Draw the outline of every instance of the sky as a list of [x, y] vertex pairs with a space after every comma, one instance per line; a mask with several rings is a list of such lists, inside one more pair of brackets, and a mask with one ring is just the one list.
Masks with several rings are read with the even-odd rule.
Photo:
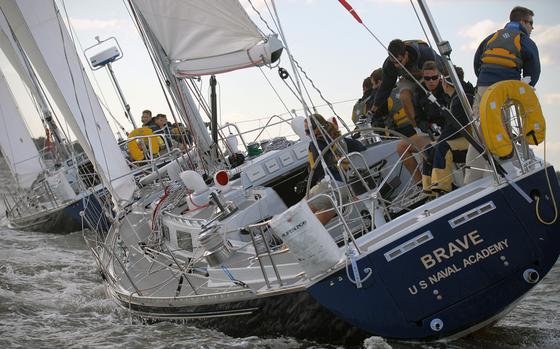
[[[338, 115], [349, 121], [353, 104], [361, 95], [361, 81], [382, 64], [387, 55], [384, 49], [364, 27], [357, 23], [336, 0], [275, 0], [276, 5], [289, 50], [328, 101], [332, 103]], [[451, 58], [455, 64], [464, 67], [466, 80], [476, 83], [472, 65], [473, 54], [482, 39], [503, 26], [508, 20], [510, 10], [517, 5], [528, 7], [535, 12], [535, 26], [531, 37], [539, 47], [542, 66], [541, 77], [536, 87], [547, 122], [547, 160], [560, 169], [560, 115], [556, 115], [560, 107], [560, 84], [555, 83], [560, 72], [560, 0], [511, 1], [507, 0], [427, 0], [428, 5], [442, 37], [450, 42], [453, 49]], [[81, 50], [94, 45], [96, 35], [102, 40], [112, 37], [117, 39], [123, 52], [123, 58], [113, 64], [113, 69], [137, 124], [142, 110], [149, 109], [155, 114], [162, 112], [171, 115], [143, 44], [130, 18], [123, 1], [107, 0], [90, 1], [76, 0], [56, 0], [60, 8], [68, 15]], [[287, 109], [301, 109], [300, 105], [280, 79], [275, 69], [251, 68], [218, 75], [220, 121], [235, 123], [245, 129], [264, 124], [271, 115], [287, 113]], [[365, 24], [385, 46], [393, 39], [426, 39], [409, 0], [348, 0]], [[103, 102], [119, 122], [129, 131], [133, 126], [127, 121], [105, 69], [92, 72], [86, 67], [92, 77], [93, 84]], [[251, 8], [247, 0], [241, 0], [249, 15], [265, 33], [269, 33], [265, 25]], [[252, 0], [253, 5], [260, 11], [267, 22], [271, 23], [264, 0]], [[270, 137], [291, 133], [289, 127], [283, 126], [281, 130], [270, 128], [264, 132]], [[204, 94], [208, 96], [208, 81], [205, 77], [198, 83]], [[325, 104], [316, 92], [311, 91], [315, 105]], [[285, 53], [279, 66], [289, 68], [290, 64]], [[327, 107], [320, 107], [319, 111], [329, 117], [333, 114]], [[544, 150], [541, 146], [536, 151], [541, 157]], [[275, 90], [283, 97], [281, 101], [276, 95]]]

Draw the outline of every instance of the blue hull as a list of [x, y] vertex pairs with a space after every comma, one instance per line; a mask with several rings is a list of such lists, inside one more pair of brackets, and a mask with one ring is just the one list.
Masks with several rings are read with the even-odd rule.
[[[65, 206], [49, 212], [34, 214], [36, 215], [15, 217], [10, 219], [10, 224], [13, 228], [25, 231], [31, 231], [60, 234], [68, 233], [82, 230], [82, 217], [81, 212], [84, 211], [84, 216], [92, 221], [99, 222], [98, 226], [107, 231], [110, 225], [106, 218], [102, 213], [101, 206], [95, 194], [89, 194], [83, 198], [75, 201]], [[96, 195], [104, 195], [99, 193]]]
[[[546, 275], [557, 260], [560, 250], [560, 221], [548, 226], [540, 222], [535, 213], [535, 201], [529, 203], [512, 186], [508, 185], [450, 214], [440, 218], [383, 247], [364, 256], [357, 261], [359, 271], [370, 268], [373, 272], [370, 278], [365, 281], [362, 288], [358, 288], [350, 281], [344, 268], [339, 270], [309, 287], [307, 291], [323, 305], [348, 322], [372, 334], [389, 338], [409, 340], [433, 340], [453, 336], [473, 329], [506, 311], [539, 281], [534, 279], [527, 281], [527, 270], [535, 270], [541, 279]], [[544, 171], [539, 171], [517, 182], [526, 194], [540, 193], [540, 213], [543, 220], [550, 221], [555, 216]], [[428, 231], [428, 239], [392, 259], [386, 257], [387, 253]], [[548, 170], [556, 200], [560, 199], [560, 190], [554, 170], [551, 166]], [[471, 219], [456, 220], [461, 214], [484, 206], [483, 213]], [[460, 224], [450, 225], [450, 220]]]

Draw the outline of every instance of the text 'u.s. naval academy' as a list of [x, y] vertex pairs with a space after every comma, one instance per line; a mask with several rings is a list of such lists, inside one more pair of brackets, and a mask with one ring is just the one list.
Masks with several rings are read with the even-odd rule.
[[[439, 282], [463, 270], [476, 263], [509, 247], [508, 239], [503, 239], [470, 254], [462, 259], [460, 263], [454, 263], [431, 273], [426, 279], [422, 280], [408, 288], [410, 294], [414, 295], [418, 293], [418, 289], [427, 289], [430, 285], [434, 285]], [[484, 242], [484, 240], [476, 230], [452, 241], [448, 242], [447, 246], [438, 248], [419, 258], [425, 269], [428, 270], [444, 261], [464, 252]]]

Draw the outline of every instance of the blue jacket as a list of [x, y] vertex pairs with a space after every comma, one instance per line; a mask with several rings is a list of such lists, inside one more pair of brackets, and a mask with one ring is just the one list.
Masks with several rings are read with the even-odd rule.
[[[494, 33], [486, 38], [479, 46], [474, 57], [474, 71], [478, 78], [477, 86], [489, 86], [497, 82], [507, 80], [520, 80], [521, 76], [521, 70], [496, 66], [486, 67], [482, 67], [481, 57], [488, 41], [494, 34]], [[523, 63], [522, 76], [531, 76], [530, 86], [535, 86], [539, 78], [541, 70], [538, 49], [536, 45], [519, 22], [508, 22], [504, 28], [517, 30], [521, 32], [521, 54]]]
[[[414, 75], [416, 79], [420, 80], [422, 72], [421, 71], [423, 64], [427, 61], [436, 61], [439, 69], [443, 72], [444, 71], [444, 64], [442, 58], [428, 45], [424, 43], [417, 44], [415, 43], [410, 44], [405, 42], [409, 57], [408, 63], [405, 65], [406, 69]], [[386, 101], [395, 85], [399, 76], [403, 76], [408, 79], [412, 79], [406, 72], [402, 71], [402, 68], [396, 68], [389, 57], [384, 62], [383, 67], [382, 82], [376, 94], [375, 98], [374, 105], [378, 107], [382, 106]]]

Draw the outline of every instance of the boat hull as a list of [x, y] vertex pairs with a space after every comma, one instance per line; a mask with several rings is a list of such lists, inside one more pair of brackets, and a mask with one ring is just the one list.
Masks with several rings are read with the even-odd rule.
[[[506, 185], [475, 201], [365, 255], [356, 262], [362, 277], [369, 267], [373, 272], [359, 289], [348, 277], [353, 272], [342, 268], [308, 287], [309, 293], [322, 304], [344, 320], [374, 335], [405, 340], [436, 340], [465, 334], [499, 314], [505, 315], [505, 310], [521, 298], [545, 276], [557, 260], [560, 250], [559, 222], [549, 225], [541, 223], [535, 214], [535, 201], [529, 202], [511, 185]], [[544, 169], [519, 180], [516, 184], [528, 195], [540, 194], [539, 212], [544, 220], [551, 220], [554, 214]], [[560, 198], [560, 191], [554, 168], [548, 168], [555, 199]]]
[[85, 210], [87, 215], [93, 219], [100, 220], [101, 208], [95, 195], [89, 194], [84, 197], [71, 202], [66, 205], [62, 205], [53, 209], [40, 212], [30, 215], [23, 215], [16, 217], [8, 217], [9, 223], [11, 228], [24, 231], [28, 231], [63, 234], [78, 231], [82, 229], [82, 212]]
[[135, 302], [127, 302], [127, 298], [119, 297], [114, 297], [122, 307], [131, 311], [142, 318], [153, 320], [186, 320], [188, 324], [215, 329], [232, 336], [240, 337], [253, 336], [269, 337], [282, 335], [319, 341], [334, 344], [357, 345], [361, 344], [368, 334], [338, 318], [312, 298], [304, 289], [300, 287], [298, 291], [260, 297], [256, 297], [248, 290], [246, 298], [239, 294], [236, 299], [247, 298], [243, 300], [222, 302], [216, 301], [212, 304], [193, 306], [165, 306], [166, 300], [160, 306], [139, 304], [137, 298]]

